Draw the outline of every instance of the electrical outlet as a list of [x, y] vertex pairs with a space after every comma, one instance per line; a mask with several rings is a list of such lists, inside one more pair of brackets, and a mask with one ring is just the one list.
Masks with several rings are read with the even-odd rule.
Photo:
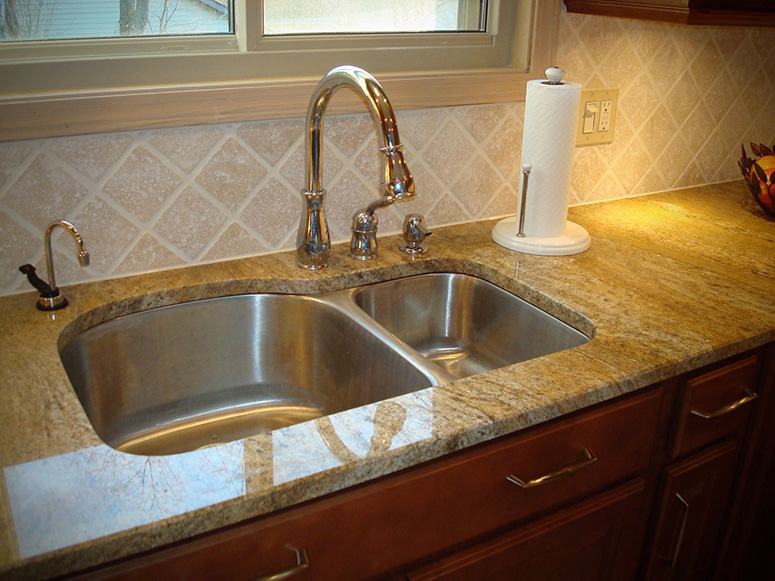
[[618, 98], [618, 88], [603, 88], [601, 89], [582, 89], [581, 94], [578, 127], [577, 131], [576, 146], [581, 146], [610, 143], [613, 141], [614, 135], [615, 118]]

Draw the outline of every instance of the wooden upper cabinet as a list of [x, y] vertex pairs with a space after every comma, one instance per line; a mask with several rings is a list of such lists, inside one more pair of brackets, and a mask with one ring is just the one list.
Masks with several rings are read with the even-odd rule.
[[770, 0], [565, 0], [565, 4], [569, 12], [581, 13], [695, 25], [719, 25], [765, 27], [775, 27], [775, 3]]

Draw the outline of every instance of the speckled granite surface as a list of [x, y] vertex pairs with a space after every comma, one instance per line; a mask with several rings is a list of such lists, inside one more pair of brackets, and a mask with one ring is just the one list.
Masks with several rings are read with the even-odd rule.
[[[330, 268], [313, 274], [296, 268], [292, 252], [64, 288], [72, 306], [51, 316], [34, 309], [35, 293], [0, 298], [0, 403], [0, 539], [0, 572], [7, 577], [46, 577], [73, 571], [152, 548], [335, 491], [549, 419], [644, 386], [775, 339], [775, 221], [757, 208], [741, 181], [681, 191], [572, 208], [569, 218], [586, 227], [593, 239], [590, 251], [570, 257], [539, 257], [515, 253], [499, 247], [489, 238], [494, 220], [438, 229], [430, 240], [432, 250], [426, 258], [411, 261], [394, 250], [398, 237], [383, 238], [381, 258], [363, 265], [347, 258], [345, 246], [336, 246]], [[79, 332], [118, 315], [199, 298], [256, 292], [317, 293], [424, 272], [462, 272], [485, 278], [564, 320], [595, 339], [580, 347], [239, 441], [184, 454], [151, 458], [120, 453], [103, 444], [95, 433], [67, 379], [57, 351]]]

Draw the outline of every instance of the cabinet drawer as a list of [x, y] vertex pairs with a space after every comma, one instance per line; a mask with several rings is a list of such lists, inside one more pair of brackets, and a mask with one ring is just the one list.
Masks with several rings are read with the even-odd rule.
[[674, 458], [695, 450], [717, 439], [743, 431], [747, 425], [751, 410], [757, 396], [757, 382], [761, 365], [762, 354], [760, 350], [741, 357], [732, 362], [704, 373], [686, 379], [680, 387], [681, 399], [678, 409], [678, 418], [672, 450]]
[[[249, 579], [296, 567], [296, 551], [306, 551], [310, 563], [292, 579], [363, 579], [433, 556], [474, 538], [592, 492], [634, 474], [649, 464], [663, 391], [660, 387], [524, 434], [518, 434], [275, 514], [138, 558], [118, 566], [102, 569], [94, 578], [127, 579], [187, 579], [208, 578], [216, 572], [220, 578]], [[510, 475], [528, 485], [525, 489], [507, 480]]]
[[645, 480], [636, 480], [557, 512], [494, 539], [451, 555], [406, 575], [410, 581], [468, 581], [518, 578], [522, 581], [554, 579], [564, 579], [576, 581], [608, 581], [633, 579], [639, 554], [640, 520]]

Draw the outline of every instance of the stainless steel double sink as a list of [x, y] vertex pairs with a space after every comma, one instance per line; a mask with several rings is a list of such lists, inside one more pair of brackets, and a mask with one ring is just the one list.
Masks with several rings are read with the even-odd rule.
[[461, 274], [426, 274], [313, 296], [258, 294], [208, 299], [154, 309], [117, 318], [84, 331], [64, 347], [60, 358], [87, 416], [101, 439], [112, 447], [131, 454], [154, 455], [180, 453], [257, 434], [430, 387], [583, 344], [590, 338], [554, 317], [484, 280]]

